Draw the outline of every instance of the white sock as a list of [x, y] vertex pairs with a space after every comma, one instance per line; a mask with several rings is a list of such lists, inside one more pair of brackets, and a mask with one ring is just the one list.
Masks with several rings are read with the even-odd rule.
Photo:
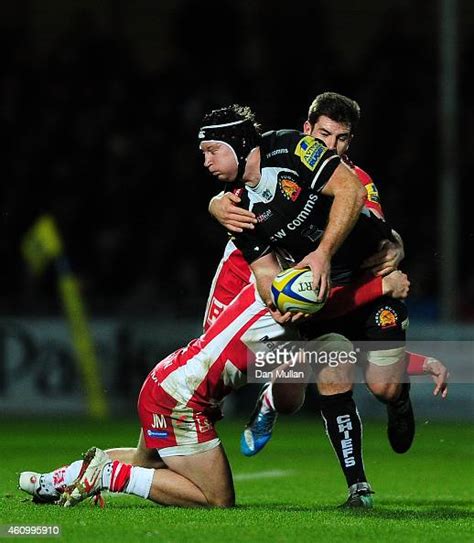
[[64, 485], [68, 485], [72, 484], [74, 480], [78, 477], [82, 464], [82, 460], [77, 460], [72, 463], [68, 466], [66, 466], [66, 469], [64, 475]]
[[147, 499], [149, 495], [153, 480], [154, 472], [155, 470], [150, 468], [136, 467], [132, 467], [129, 481], [124, 490], [124, 492], [128, 494], [132, 494]]
[[102, 488], [108, 489], [110, 485], [111, 479], [113, 462], [111, 460], [104, 468], [101, 477], [102, 478], [101, 483]]

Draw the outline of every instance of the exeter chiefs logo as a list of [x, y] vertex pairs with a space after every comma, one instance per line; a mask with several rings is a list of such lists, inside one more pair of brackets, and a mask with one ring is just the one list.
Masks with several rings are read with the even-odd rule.
[[375, 318], [377, 325], [381, 328], [388, 328], [396, 326], [398, 321], [398, 316], [396, 312], [390, 306], [386, 306], [379, 309], [376, 314]]
[[279, 178], [279, 183], [280, 189], [287, 200], [296, 201], [301, 191], [301, 187], [286, 174], [285, 174]]

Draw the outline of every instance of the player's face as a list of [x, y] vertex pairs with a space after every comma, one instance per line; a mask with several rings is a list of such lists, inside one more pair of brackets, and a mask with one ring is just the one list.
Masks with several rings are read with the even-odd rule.
[[222, 143], [214, 142], [202, 142], [200, 147], [204, 155], [204, 167], [208, 169], [211, 174], [215, 176], [220, 180], [226, 182], [235, 180], [238, 172], [238, 167], [235, 155], [230, 147]]
[[346, 153], [352, 138], [351, 129], [349, 125], [337, 122], [326, 116], [321, 115], [313, 126], [307, 120], [304, 125], [304, 132], [323, 141], [328, 148], [337, 152], [340, 156]]

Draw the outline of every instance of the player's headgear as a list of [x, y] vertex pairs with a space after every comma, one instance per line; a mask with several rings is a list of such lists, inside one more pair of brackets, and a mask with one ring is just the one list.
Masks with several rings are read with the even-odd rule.
[[255, 121], [254, 115], [248, 107], [242, 107], [237, 105], [233, 105], [228, 107], [213, 111], [204, 117], [198, 136], [199, 142], [212, 141], [222, 143], [230, 147], [235, 157], [238, 167], [238, 171], [237, 178], [241, 178], [244, 172], [247, 158], [250, 152], [260, 144], [260, 127]]

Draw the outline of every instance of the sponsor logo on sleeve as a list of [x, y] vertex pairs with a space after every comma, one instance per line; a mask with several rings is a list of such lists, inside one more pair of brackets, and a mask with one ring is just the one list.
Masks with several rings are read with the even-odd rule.
[[321, 158], [327, 150], [325, 146], [310, 136], [304, 136], [298, 143], [295, 150], [295, 155], [297, 155], [305, 166], [313, 172]]
[[372, 182], [365, 185], [365, 188], [367, 192], [367, 200], [374, 203], [379, 203], [380, 199], [378, 191], [374, 183]]

